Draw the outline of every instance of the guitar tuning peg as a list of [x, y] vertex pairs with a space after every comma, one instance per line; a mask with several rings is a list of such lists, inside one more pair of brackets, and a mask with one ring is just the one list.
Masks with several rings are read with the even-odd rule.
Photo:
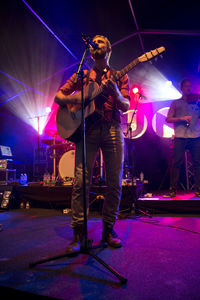
[[161, 53], [160, 58], [163, 59], [163, 55]]
[[148, 62], [152, 65], [153, 64], [152, 61], [150, 61]]
[[157, 59], [159, 58], [155, 57], [155, 61], [157, 61]]

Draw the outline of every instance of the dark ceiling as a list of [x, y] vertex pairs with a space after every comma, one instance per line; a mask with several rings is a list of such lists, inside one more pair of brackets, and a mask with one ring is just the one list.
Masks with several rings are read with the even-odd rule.
[[[61, 0], [9, 0], [0, 2], [0, 34], [1, 38], [0, 55], [0, 110], [10, 108], [11, 103], [21, 103], [25, 97], [36, 95], [53, 100], [54, 95], [58, 88], [77, 68], [77, 63], [81, 58], [84, 46], [80, 33], [85, 33], [91, 36], [98, 34], [106, 35], [114, 46], [111, 61], [111, 66], [116, 69], [122, 68], [133, 59], [142, 54], [143, 50], [147, 51], [163, 45], [167, 48], [163, 59], [152, 63], [160, 72], [177, 86], [183, 77], [191, 76], [198, 82], [200, 75], [199, 67], [200, 63], [200, 24], [199, 20], [200, 2], [192, 0], [186, 6], [183, 1], [165, 1], [129, 0], [113, 1], [103, 0], [99, 1]], [[142, 78], [137, 76], [137, 68], [130, 72], [130, 81], [142, 84]], [[86, 62], [88, 67], [91, 67], [91, 61], [89, 57]], [[137, 32], [142, 34], [133, 34]]]

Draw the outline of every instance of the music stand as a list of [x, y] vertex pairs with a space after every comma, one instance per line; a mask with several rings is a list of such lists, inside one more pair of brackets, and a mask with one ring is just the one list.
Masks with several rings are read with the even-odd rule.
[[92, 240], [88, 240], [87, 225], [88, 218], [87, 217], [87, 208], [86, 185], [86, 180], [85, 176], [86, 164], [86, 152], [85, 129], [85, 121], [84, 110], [85, 106], [84, 99], [84, 90], [83, 88], [84, 84], [83, 80], [84, 74], [82, 67], [87, 51], [89, 48], [89, 44], [90, 43], [86, 42], [85, 48], [75, 79], [74, 83], [75, 85], [80, 77], [81, 83], [81, 128], [82, 148], [82, 152], [83, 184], [83, 192], [84, 214], [84, 227], [83, 240], [80, 247], [80, 250], [70, 254], [64, 253], [64, 254], [40, 260], [29, 265], [31, 268], [39, 264], [65, 257], [69, 257], [80, 254], [85, 254], [91, 256], [108, 270], [115, 276], [120, 280], [121, 284], [125, 284], [127, 282], [127, 278], [123, 277], [119, 273], [106, 263], [94, 253], [92, 251], [93, 249], [104, 248], [108, 246], [104, 244], [95, 245], [97, 246], [92, 246]]

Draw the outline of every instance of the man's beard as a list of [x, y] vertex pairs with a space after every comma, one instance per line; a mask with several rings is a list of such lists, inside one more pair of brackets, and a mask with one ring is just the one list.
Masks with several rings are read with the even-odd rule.
[[91, 56], [95, 59], [101, 59], [105, 58], [107, 53], [106, 50], [107, 49], [101, 48], [97, 49], [92, 49], [90, 50]]

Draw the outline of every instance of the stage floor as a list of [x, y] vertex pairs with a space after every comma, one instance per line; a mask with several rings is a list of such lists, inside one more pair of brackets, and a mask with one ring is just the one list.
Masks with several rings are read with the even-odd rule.
[[[114, 250], [110, 248], [96, 251], [98, 255], [124, 276], [128, 278], [128, 282], [125, 286], [121, 286], [116, 278], [90, 257], [81, 255], [74, 258], [57, 260], [40, 265], [32, 269], [28, 268], [30, 263], [47, 256], [57, 255], [65, 252], [66, 246], [72, 238], [72, 232], [70, 226], [70, 218], [63, 215], [61, 210], [47, 209], [32, 209], [21, 209], [0, 212], [0, 221], [2, 228], [0, 235], [0, 280], [1, 292], [6, 292], [7, 297], [15, 295], [21, 299], [38, 299], [39, 295], [62, 299], [79, 300], [83, 299], [92, 300], [112, 299], [151, 300], [199, 300], [200, 288], [200, 220], [199, 216], [184, 216], [180, 215], [160, 216], [155, 216], [151, 218], [144, 218], [133, 216], [117, 222], [115, 228], [123, 242], [123, 248]], [[91, 215], [88, 222], [89, 237], [94, 239], [94, 243], [100, 241], [102, 229], [102, 223], [99, 215]]]

